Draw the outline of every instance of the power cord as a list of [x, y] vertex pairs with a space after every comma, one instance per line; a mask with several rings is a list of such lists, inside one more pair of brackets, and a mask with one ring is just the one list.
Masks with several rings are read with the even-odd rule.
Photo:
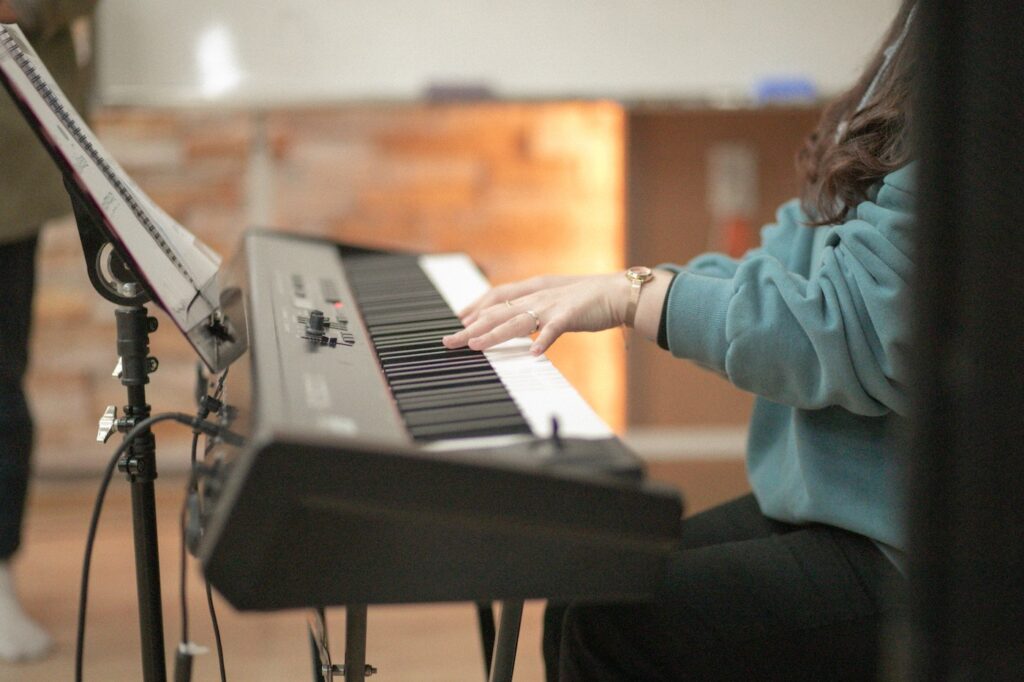
[[[199, 429], [194, 429], [190, 452], [190, 475], [186, 485], [185, 496], [179, 518], [181, 539], [180, 546], [179, 584], [181, 617], [182, 621], [181, 639], [175, 657], [175, 679], [184, 682], [191, 679], [192, 662], [195, 655], [206, 650], [190, 642], [187, 594], [187, 552], [189, 533], [188, 521], [190, 514], [197, 524], [202, 515], [202, 499], [198, 490], [199, 477], [208, 471], [198, 462], [197, 455], [199, 438], [202, 433]], [[197, 418], [206, 420], [210, 413], [218, 414], [223, 406], [221, 400], [228, 371], [224, 371], [220, 376], [213, 395], [206, 394], [207, 386], [202, 366], [198, 365], [200, 387], [197, 391], [198, 410]], [[221, 682], [226, 682], [226, 673], [221, 635], [212, 596], [212, 592], [208, 579], [205, 584], [208, 607], [215, 639]]]
[[216, 644], [221, 682], [226, 682], [226, 674], [222, 644], [221, 636], [216, 612], [213, 601], [211, 586], [207, 579], [205, 585], [206, 597]]
[[83, 560], [78, 615], [75, 660], [75, 682], [81, 682], [83, 661], [88, 589], [92, 553], [104, 499], [118, 462], [136, 438], [157, 423], [165, 421], [175, 421], [193, 428], [203, 433], [220, 437], [229, 442], [241, 442], [238, 437], [217, 425], [195, 416], [177, 412], [168, 412], [152, 416], [142, 420], [129, 430], [123, 441], [115, 450], [107, 464], [97, 495], [90, 520]]
[[[226, 674], [222, 640], [210, 583], [208, 579], [204, 579], [207, 603], [216, 645], [221, 682], [226, 682]], [[220, 376], [213, 396], [211, 401], [201, 401], [201, 409], [210, 409], [218, 413], [222, 406], [221, 402], [225, 383], [230, 367], [224, 370]], [[192, 451], [192, 465], [194, 471], [197, 466], [195, 444]], [[202, 497], [199, 497], [198, 504], [200, 514], [204, 512]]]

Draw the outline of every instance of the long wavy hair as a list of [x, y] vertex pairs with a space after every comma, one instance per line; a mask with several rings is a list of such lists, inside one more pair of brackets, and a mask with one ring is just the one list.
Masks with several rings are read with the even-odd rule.
[[915, 32], [912, 26], [892, 57], [863, 107], [858, 106], [885, 60], [885, 50], [896, 41], [907, 26], [907, 19], [915, 4], [912, 0], [905, 0], [883, 39], [882, 43], [855, 84], [826, 107], [815, 130], [808, 136], [796, 156], [798, 172], [802, 177], [801, 202], [810, 226], [823, 226], [842, 222], [850, 210], [867, 197], [868, 190], [885, 176], [911, 161], [912, 92], [916, 68]]

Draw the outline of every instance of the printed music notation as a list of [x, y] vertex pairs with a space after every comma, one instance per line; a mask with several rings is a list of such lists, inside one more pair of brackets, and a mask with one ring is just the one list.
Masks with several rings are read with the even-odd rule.
[[93, 132], [70, 103], [17, 25], [0, 25], [0, 79], [65, 176], [71, 178], [89, 199], [110, 234], [127, 253], [159, 304], [186, 335], [207, 322], [218, 307], [217, 276], [221, 258], [161, 209], [141, 190], [115, 160], [109, 155]]

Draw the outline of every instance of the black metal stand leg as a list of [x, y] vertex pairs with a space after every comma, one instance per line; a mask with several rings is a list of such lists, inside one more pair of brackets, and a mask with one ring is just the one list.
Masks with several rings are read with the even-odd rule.
[[154, 489], [153, 482], [136, 482], [131, 483], [132, 510], [134, 537], [137, 587], [144, 680], [161, 682], [166, 679], [166, 670], [163, 637], [162, 605], [159, 578], [159, 555], [156, 540], [156, 523]]
[[365, 682], [365, 678], [375, 675], [378, 671], [372, 665], [366, 665], [367, 604], [346, 606], [346, 640], [343, 664], [332, 664], [327, 633], [326, 617], [323, 608], [316, 609], [310, 620], [309, 627], [314, 669], [314, 680], [329, 682], [336, 676], [343, 676], [346, 682]]
[[485, 678], [489, 679], [491, 671], [496, 633], [493, 605], [489, 602], [476, 602], [476, 608], [479, 628], [481, 637], [481, 641], [485, 670]]
[[331, 682], [333, 678], [333, 667], [330, 655], [325, 611], [323, 607], [317, 607], [310, 616], [308, 625], [311, 647], [314, 682]]
[[367, 625], [367, 605], [346, 605], [346, 640], [344, 668], [345, 672], [345, 682], [364, 682], [366, 675], [366, 647]]
[[[131, 483], [132, 512], [143, 675], [144, 682], [165, 682], [166, 678], [162, 612], [154, 487], [156, 476], [155, 438], [150, 431], [135, 438], [119, 467]], [[146, 403], [145, 388], [149, 373], [155, 369], [155, 360], [149, 358], [149, 332], [155, 330], [156, 319], [148, 317], [146, 309], [140, 305], [116, 308], [117, 346], [122, 368], [121, 383], [127, 388], [128, 398], [124, 417], [131, 425], [150, 416], [150, 406]]]
[[523, 608], [523, 601], [503, 601], [491, 673], [490, 682], [512, 682]]

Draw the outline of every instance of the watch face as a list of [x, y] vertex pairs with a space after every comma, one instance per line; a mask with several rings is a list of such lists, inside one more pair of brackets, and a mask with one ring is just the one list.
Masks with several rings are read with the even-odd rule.
[[628, 269], [626, 273], [627, 277], [633, 280], [646, 281], [650, 279], [653, 275], [651, 268], [644, 266], [635, 266]]

